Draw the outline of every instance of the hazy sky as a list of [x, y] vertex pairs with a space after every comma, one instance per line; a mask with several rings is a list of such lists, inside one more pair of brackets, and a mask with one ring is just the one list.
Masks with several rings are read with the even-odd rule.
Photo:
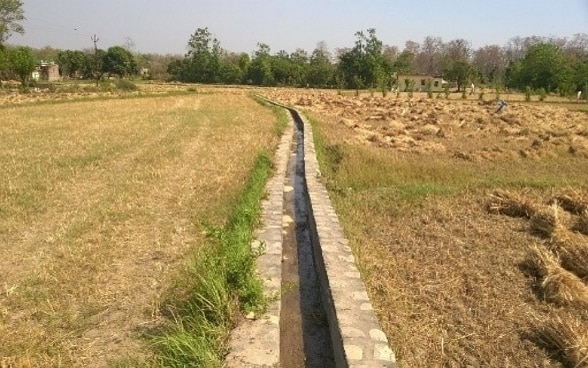
[[491, 44], [504, 45], [511, 37], [532, 35], [570, 37], [577, 33], [588, 33], [588, 0], [266, 0], [23, 0], [26, 20], [23, 24], [26, 32], [24, 36], [13, 35], [7, 43], [38, 48], [48, 45], [60, 49], [85, 49], [93, 46], [91, 35], [96, 34], [99, 38], [98, 47], [103, 49], [133, 41], [134, 51], [167, 54], [185, 54], [187, 42], [196, 29], [207, 27], [225, 50], [250, 53], [257, 49], [257, 43], [267, 43], [273, 53], [283, 49], [290, 53], [299, 47], [310, 52], [323, 40], [332, 52], [337, 48], [354, 46], [356, 32], [375, 27], [377, 37], [385, 44], [402, 48], [407, 40], [421, 42], [427, 35], [441, 37], [444, 42], [461, 37], [471, 42], [474, 48]]

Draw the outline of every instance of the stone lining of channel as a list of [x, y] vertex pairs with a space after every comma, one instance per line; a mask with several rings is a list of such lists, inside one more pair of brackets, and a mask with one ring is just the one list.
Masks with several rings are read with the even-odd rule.
[[280, 330], [279, 325], [282, 264], [283, 216], [283, 197], [286, 173], [292, 139], [293, 122], [290, 120], [287, 128], [282, 136], [276, 153], [274, 162], [275, 172], [266, 185], [266, 197], [261, 204], [262, 227], [257, 231], [252, 246], [254, 252], [261, 251], [261, 255], [257, 259], [257, 269], [264, 283], [264, 291], [271, 301], [265, 314], [259, 318], [247, 319], [231, 332], [229, 344], [229, 353], [225, 360], [225, 366], [229, 368], [254, 368], [279, 367], [280, 357]]
[[[396, 367], [395, 353], [390, 349], [386, 334], [381, 330], [355, 262], [354, 256], [333, 208], [325, 186], [320, 181], [320, 174], [311, 127], [300, 113], [296, 112], [303, 123], [304, 131], [305, 174], [309, 204], [311, 232], [313, 239], [316, 263], [320, 268], [321, 290], [328, 318], [337, 367], [367, 368], [372, 367]], [[278, 297], [269, 305], [267, 314], [258, 319], [248, 320], [232, 332], [230, 342], [230, 352], [226, 360], [226, 367], [279, 367], [279, 328], [282, 242], [282, 217], [284, 180], [292, 134], [286, 132], [282, 137], [276, 156], [276, 172], [267, 185], [268, 197], [262, 203], [263, 228], [259, 230], [253, 248], [265, 247], [265, 251], [257, 261], [258, 269], [264, 282], [266, 294]], [[287, 132], [293, 127], [291, 120]]]
[[[328, 316], [334, 348], [342, 347], [342, 351], [335, 350], [335, 360], [338, 367], [396, 367], [396, 359], [385, 334], [381, 329], [357, 267], [353, 253], [345, 236], [324, 184], [320, 180], [321, 176], [315, 149], [311, 126], [302, 115], [298, 114], [304, 125], [305, 176], [309, 202], [311, 226], [313, 230], [316, 264], [322, 266], [321, 285], [324, 303]], [[340, 339], [339, 345], [336, 339]]]

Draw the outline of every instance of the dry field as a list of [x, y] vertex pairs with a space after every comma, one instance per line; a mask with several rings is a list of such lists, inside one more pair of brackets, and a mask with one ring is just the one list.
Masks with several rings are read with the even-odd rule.
[[20, 100], [13, 103], [3, 100], [0, 123], [0, 367], [98, 367], [148, 364], [151, 354], [142, 336], [161, 324], [160, 303], [187, 254], [201, 246], [204, 237], [200, 223], [222, 225], [240, 191], [258, 153], [262, 149], [272, 151], [276, 144], [274, 115], [238, 90], [215, 93], [129, 98], [94, 99], [37, 104], [38, 95], [32, 94], [22, 97], [8, 96]]
[[320, 160], [324, 163], [322, 175], [359, 261], [363, 276], [380, 320], [402, 367], [588, 367], [588, 269], [588, 185], [588, 115], [552, 105], [528, 104], [510, 101], [505, 111], [497, 115], [494, 101], [427, 99], [424, 94], [412, 98], [380, 95], [342, 96], [333, 91], [272, 91], [266, 93], [267, 97], [298, 107], [313, 120]]

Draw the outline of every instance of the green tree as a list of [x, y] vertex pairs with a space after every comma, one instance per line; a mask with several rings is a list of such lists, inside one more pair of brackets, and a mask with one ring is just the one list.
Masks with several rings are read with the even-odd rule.
[[471, 48], [468, 41], [461, 39], [455, 39], [446, 44], [442, 63], [443, 65], [443, 75], [445, 79], [456, 81], [457, 87], [457, 91], [460, 92], [462, 88], [473, 76], [474, 70], [471, 66], [469, 60], [471, 52]]
[[275, 84], [272, 68], [272, 58], [270, 54], [270, 49], [269, 45], [262, 43], [258, 43], [258, 49], [254, 53], [254, 57], [249, 68], [248, 78], [252, 83], [256, 85], [271, 86]]
[[5, 79], [9, 71], [10, 64], [9, 59], [9, 53], [1, 44], [0, 46], [0, 88], [2, 88], [3, 87], [2, 82], [3, 79]]
[[325, 43], [322, 42], [317, 45], [317, 48], [312, 53], [310, 57], [308, 69], [308, 83], [314, 87], [325, 87], [332, 82], [334, 70], [334, 68], [331, 62], [331, 56], [329, 53]]
[[9, 57], [10, 67], [13, 72], [17, 75], [20, 80], [21, 84], [24, 88], [27, 88], [29, 80], [30, 80], [31, 74], [35, 69], [36, 63], [32, 49], [28, 47], [20, 47], [9, 51]]
[[414, 66], [414, 62], [415, 56], [411, 51], [407, 50], [403, 50], [394, 61], [392, 65], [392, 70], [399, 74], [410, 74], [415, 72]]
[[105, 72], [103, 64], [106, 51], [98, 49], [91, 53], [86, 54], [83, 69], [83, 75], [85, 79], [94, 79], [98, 83], [102, 78]]
[[25, 20], [23, 6], [23, 2], [20, 0], [0, 0], [0, 44], [2, 44], [14, 33], [24, 34], [24, 27], [19, 23]]
[[81, 51], [66, 50], [58, 52], [57, 57], [57, 61], [59, 65], [60, 71], [62, 76], [70, 78], [78, 78], [83, 72], [85, 66], [87, 62], [87, 55]]
[[168, 64], [166, 71], [169, 75], [171, 80], [179, 81], [183, 81], [184, 80], [183, 75], [186, 69], [188, 64], [188, 60], [184, 58], [185, 59], [179, 59], [170, 61]]
[[339, 56], [339, 69], [346, 81], [346, 86], [354, 88], [361, 88], [364, 86], [375, 88], [379, 86], [385, 78], [383, 75], [391, 72], [391, 68], [383, 53], [383, 43], [377, 38], [375, 29], [372, 28], [367, 30], [367, 35], [360, 31], [355, 34], [357, 38], [355, 47]]
[[103, 72], [115, 75], [121, 78], [131, 75], [136, 74], [138, 70], [134, 57], [128, 50], [120, 46], [114, 46], [109, 48], [103, 56]]
[[523, 88], [527, 85], [534, 89], [545, 88], [547, 92], [553, 92], [556, 88], [569, 93], [573, 88], [571, 64], [559, 46], [551, 44], [541, 43], [536, 45], [531, 46], [525, 56], [521, 61], [518, 79], [518, 88]]
[[183, 81], [190, 82], [213, 83], [220, 81], [222, 65], [222, 50], [219, 41], [213, 37], [208, 28], [199, 28], [191, 36], [188, 42], [188, 51], [186, 55], [187, 62], [183, 71], [182, 76]]

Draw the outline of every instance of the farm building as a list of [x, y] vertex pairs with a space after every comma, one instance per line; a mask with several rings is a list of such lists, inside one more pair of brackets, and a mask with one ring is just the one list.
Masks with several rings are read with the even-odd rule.
[[432, 92], [438, 92], [442, 91], [444, 87], [448, 82], [444, 80], [441, 76], [424, 75], [414, 74], [395, 74], [393, 77], [395, 81], [396, 88], [400, 91], [407, 91], [411, 89], [414, 91], [420, 91], [427, 92], [430, 88]]
[[37, 65], [31, 76], [32, 80], [42, 80], [50, 82], [60, 80], [59, 70], [59, 66], [53, 62], [49, 62], [41, 61]]

